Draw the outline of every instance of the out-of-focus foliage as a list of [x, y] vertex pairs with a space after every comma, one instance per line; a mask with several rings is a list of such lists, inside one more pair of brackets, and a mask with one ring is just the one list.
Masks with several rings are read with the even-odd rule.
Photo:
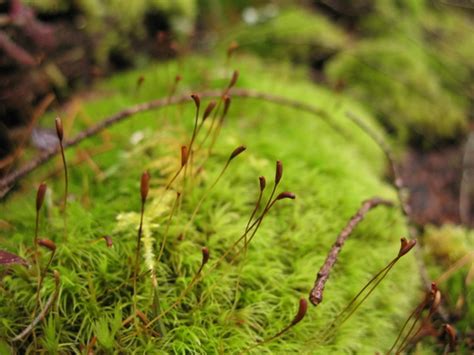
[[436, 72], [430, 68], [429, 60], [425, 54], [406, 40], [391, 40], [387, 38], [363, 41], [353, 48], [343, 52], [330, 62], [326, 69], [329, 80], [335, 83], [342, 82], [350, 93], [374, 109], [381, 121], [403, 141], [415, 138], [423, 137], [423, 142], [427, 144], [434, 144], [439, 139], [455, 138], [466, 125], [466, 103], [445, 88]]
[[191, 34], [194, 29], [197, 12], [197, 2], [193, 0], [135, 0], [131, 1], [113, 0], [82, 0], [73, 3], [67, 0], [30, 0], [26, 2], [39, 11], [45, 13], [57, 13], [75, 11], [81, 15], [78, 20], [79, 26], [89, 32], [97, 41], [95, 57], [98, 63], [104, 65], [112, 51], [118, 52], [134, 61], [133, 55], [138, 55], [133, 47], [136, 41], [142, 41], [148, 35], [146, 25], [148, 15], [157, 15], [148, 20], [154, 22], [150, 25], [156, 29], [170, 30], [176, 39], [183, 39]]
[[256, 21], [249, 23], [244, 23], [235, 29], [227, 38], [226, 45], [233, 39], [245, 50], [250, 50], [262, 56], [274, 58], [285, 58], [300, 62], [304, 61], [308, 62], [322, 60], [345, 47], [348, 42], [348, 37], [343, 30], [321, 15], [301, 8], [293, 8], [280, 10], [276, 7], [269, 8], [265, 7], [259, 10], [255, 9], [255, 18], [247, 14], [247, 21]]
[[328, 66], [326, 72], [331, 82], [344, 82], [349, 92], [370, 105], [388, 128], [394, 129], [402, 141], [412, 140], [427, 148], [441, 141], [453, 139], [466, 127], [469, 111], [469, 103], [473, 96], [472, 80], [474, 71], [474, 26], [471, 18], [435, 3], [429, 4], [423, 1], [396, 1], [386, 0], [374, 2], [374, 11], [361, 19], [360, 26], [363, 39], [334, 59]]
[[424, 257], [431, 278], [438, 283], [443, 295], [443, 304], [453, 319], [448, 321], [455, 321], [455, 326], [459, 334], [459, 340], [458, 353], [470, 353], [472, 349], [469, 344], [474, 330], [474, 232], [459, 226], [445, 225], [441, 227], [427, 226], [421, 240], [423, 244]]
[[438, 263], [442, 263], [444, 267], [448, 267], [461, 258], [470, 252], [474, 251], [474, 234], [468, 232], [462, 227], [451, 225], [446, 225], [441, 227], [427, 226], [423, 238], [423, 243], [426, 253], [437, 260]]

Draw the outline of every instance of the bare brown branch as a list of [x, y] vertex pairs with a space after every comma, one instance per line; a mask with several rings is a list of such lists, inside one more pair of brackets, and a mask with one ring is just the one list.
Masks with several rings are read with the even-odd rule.
[[364, 218], [367, 213], [372, 209], [380, 205], [393, 206], [393, 202], [377, 197], [375, 197], [363, 202], [356, 214], [351, 217], [349, 221], [340, 233], [327, 256], [327, 257], [323, 265], [317, 274], [317, 277], [314, 286], [310, 292], [309, 298], [312, 304], [316, 306], [322, 302], [325, 285], [329, 277], [331, 271], [335, 263], [344, 243], [352, 233], [354, 229]]
[[[135, 105], [106, 118], [94, 125], [79, 133], [74, 137], [64, 141], [63, 145], [64, 149], [78, 145], [84, 140], [93, 136], [105, 129], [129, 118], [138, 113], [161, 108], [170, 105], [180, 104], [190, 100], [190, 94], [186, 94], [163, 98]], [[245, 89], [232, 89], [232, 96], [235, 98], [249, 98], [258, 99], [290, 107], [316, 115], [322, 119], [329, 125], [341, 133], [339, 129], [330, 120], [326, 111], [312, 105], [296, 100], [286, 98], [281, 96]], [[55, 146], [30, 161], [15, 171], [5, 176], [0, 182], [0, 198], [6, 195], [10, 188], [21, 179], [25, 177], [34, 170], [47, 162], [53, 157], [60, 152], [60, 146]], [[220, 97], [222, 93], [218, 90], [211, 90], [200, 93], [200, 98], [209, 98]]]

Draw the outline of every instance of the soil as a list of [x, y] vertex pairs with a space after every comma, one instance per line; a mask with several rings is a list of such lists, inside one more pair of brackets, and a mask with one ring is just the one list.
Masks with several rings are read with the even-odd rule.
[[[428, 224], [440, 225], [445, 223], [464, 224], [473, 226], [473, 215], [472, 210], [469, 216], [461, 218], [460, 206], [461, 186], [465, 172], [463, 165], [463, 158], [465, 150], [465, 143], [463, 142], [455, 146], [450, 146], [426, 152], [419, 151], [412, 149], [407, 152], [401, 163], [401, 172], [404, 182], [410, 193], [409, 199], [412, 210], [412, 216], [415, 222], [421, 226]], [[463, 196], [470, 199], [472, 204], [472, 196]]]

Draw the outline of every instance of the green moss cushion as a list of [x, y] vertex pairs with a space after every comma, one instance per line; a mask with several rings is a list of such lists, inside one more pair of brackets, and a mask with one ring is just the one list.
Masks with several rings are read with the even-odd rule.
[[[188, 178], [188, 187], [169, 227], [162, 257], [156, 262], [174, 200], [174, 193], [163, 194], [163, 186], [180, 165], [179, 149], [189, 141], [194, 121], [194, 106], [192, 102], [138, 115], [67, 151], [70, 174], [70, 190], [66, 240], [60, 206], [63, 194], [63, 177], [59, 159], [36, 171], [0, 205], [3, 223], [0, 232], [2, 247], [30, 259], [34, 230], [36, 186], [45, 179], [49, 190], [40, 219], [40, 235], [54, 240], [59, 248], [50, 268], [61, 273], [61, 286], [57, 305], [36, 328], [36, 342], [30, 337], [26, 342], [12, 344], [22, 351], [34, 348], [71, 353], [90, 343], [93, 336], [97, 337], [96, 350], [144, 353], [236, 353], [276, 333], [292, 321], [297, 309], [299, 297], [307, 297], [316, 275], [337, 235], [364, 200], [376, 195], [395, 200], [395, 193], [383, 177], [385, 163], [383, 155], [371, 140], [346, 119], [345, 111], [354, 111], [369, 120], [362, 106], [308, 82], [302, 69], [262, 62], [248, 57], [239, 57], [227, 67], [218, 59], [191, 58], [116, 76], [95, 90], [90, 99], [79, 99], [62, 114], [68, 137], [98, 119], [139, 102], [167, 95], [176, 74], [183, 76], [177, 92], [226, 87], [234, 67], [241, 71], [237, 86], [275, 94], [305, 102], [324, 109], [337, 127], [337, 132], [319, 117], [271, 103], [234, 97], [223, 128], [211, 155], [195, 179]], [[285, 353], [300, 351], [318, 354], [386, 351], [394, 340], [400, 325], [418, 296], [418, 279], [413, 254], [404, 257], [355, 315], [324, 344], [317, 340], [333, 318], [370, 278], [397, 254], [400, 237], [406, 233], [403, 218], [396, 208], [379, 207], [368, 215], [349, 238], [329, 279], [322, 304], [316, 308], [310, 307], [304, 320], [283, 337], [256, 349], [255, 353]], [[149, 170], [152, 178], [149, 198], [146, 207], [138, 298], [138, 308], [151, 319], [153, 315], [151, 275], [157, 275], [161, 310], [168, 309], [191, 281], [201, 263], [201, 247], [207, 246], [212, 254], [200, 281], [162, 321], [167, 333], [162, 339], [134, 324], [120, 325], [130, 314], [132, 295], [131, 283], [140, 207], [139, 181], [143, 170]], [[30, 323], [34, 303], [37, 271], [20, 267], [3, 276], [0, 292], [0, 335], [6, 343]], [[297, 199], [279, 201], [269, 213], [248, 248], [231, 263], [233, 253], [211, 271], [212, 266], [232, 243], [242, 234], [258, 195], [258, 175], [267, 177], [267, 198], [272, 185], [276, 159], [283, 162], [284, 172], [279, 191], [293, 191]], [[220, 181], [209, 190], [233, 149], [243, 143], [248, 150], [233, 160]], [[40, 296], [44, 303], [54, 288], [53, 277], [48, 276]], [[112, 236], [113, 248], [106, 248], [102, 235]], [[53, 128], [53, 116], [46, 116], [42, 123]], [[205, 194], [201, 205], [193, 220], [190, 215]], [[143, 85], [137, 90], [138, 75], [145, 75]], [[42, 266], [46, 263], [49, 252], [42, 250]], [[204, 150], [194, 158], [204, 162]], [[90, 159], [84, 159], [84, 151], [88, 152]]]

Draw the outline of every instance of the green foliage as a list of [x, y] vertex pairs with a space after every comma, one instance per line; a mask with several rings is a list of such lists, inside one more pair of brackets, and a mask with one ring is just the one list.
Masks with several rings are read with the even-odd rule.
[[471, 79], [474, 72], [474, 39], [471, 34], [474, 30], [472, 19], [467, 15], [439, 5], [430, 4], [426, 1], [410, 0], [399, 1], [384, 0], [374, 2], [374, 9], [360, 20], [362, 39], [335, 58], [329, 65], [326, 72], [333, 83], [341, 80], [347, 84], [348, 91], [356, 97], [367, 102], [376, 114], [386, 126], [395, 131], [402, 141], [414, 141], [423, 147], [431, 147], [440, 142], [454, 139], [466, 128], [469, 115], [469, 106], [474, 93]]
[[75, 2], [63, 0], [30, 0], [26, 3], [41, 12], [50, 13], [77, 11], [83, 15], [80, 20], [85, 29], [95, 39], [95, 58], [100, 65], [106, 64], [109, 55], [114, 51], [136, 61], [138, 58], [132, 58], [132, 54], [136, 54], [131, 43], [142, 40], [146, 37], [145, 18], [147, 13], [160, 12], [169, 23], [171, 31], [176, 38], [182, 40], [184, 36], [188, 36], [194, 28], [194, 24], [197, 14], [197, 0], [135, 0], [131, 1], [115, 0], [82, 0]]
[[116, 307], [112, 318], [108, 315], [99, 318], [99, 320], [95, 323], [94, 330], [94, 334], [96, 334], [99, 344], [106, 350], [111, 351], [115, 349], [116, 340], [115, 339], [117, 333], [122, 326], [122, 317], [121, 310]]
[[438, 261], [443, 263], [445, 267], [449, 267], [453, 263], [471, 251], [474, 246], [472, 235], [463, 228], [458, 226], [450, 225], [445, 225], [441, 227], [427, 226], [424, 233], [423, 240], [426, 253]]
[[[94, 137], [66, 153], [70, 165], [70, 195], [68, 207], [68, 240], [64, 242], [62, 219], [59, 209], [63, 188], [62, 175], [48, 178], [47, 207], [41, 214], [40, 234], [52, 239], [59, 249], [50, 269], [60, 271], [61, 282], [59, 298], [47, 321], [36, 327], [37, 345], [29, 338], [20, 349], [60, 349], [67, 352], [77, 352], [97, 337], [96, 351], [155, 353], [235, 353], [278, 332], [294, 318], [299, 298], [308, 294], [315, 277], [338, 233], [364, 200], [375, 195], [395, 200], [395, 192], [383, 179], [384, 157], [375, 144], [345, 117], [346, 110], [357, 112], [378, 129], [362, 108], [351, 100], [309, 83], [305, 70], [261, 62], [253, 58], [237, 57], [232, 65], [240, 70], [239, 86], [285, 96], [321, 107], [339, 130], [335, 130], [322, 119], [290, 108], [257, 100], [233, 98], [228, 117], [214, 151], [184, 199], [170, 226], [162, 258], [155, 263], [161, 309], [168, 309], [188, 285], [200, 265], [202, 245], [209, 247], [211, 258], [200, 281], [184, 299], [161, 320], [168, 332], [162, 339], [134, 324], [121, 325], [130, 314], [132, 290], [131, 281], [136, 240], [136, 214], [140, 207], [139, 178], [145, 169], [153, 176], [145, 216], [149, 236], [154, 239], [155, 256], [163, 240], [168, 213], [160, 208], [163, 186], [180, 165], [179, 148], [190, 139], [194, 117], [193, 102], [142, 114], [108, 129], [105, 134]], [[305, 319], [281, 339], [256, 349], [255, 353], [310, 351], [316, 354], [384, 351], [391, 345], [401, 324], [418, 296], [416, 292], [418, 282], [413, 256], [407, 255], [354, 316], [325, 344], [320, 343], [317, 337], [335, 315], [373, 274], [397, 254], [400, 236], [406, 233], [402, 216], [396, 208], [379, 208], [369, 214], [348, 240], [326, 287], [324, 302], [316, 308], [310, 308]], [[76, 113], [62, 114], [65, 127], [74, 119], [74, 127], [67, 137], [86, 127], [91, 119], [97, 120], [138, 102], [167, 95], [176, 74], [183, 76], [178, 93], [225, 87], [231, 75], [231, 69], [223, 65], [220, 58], [191, 57], [178, 63], [172, 62], [116, 76], [96, 90], [94, 99], [81, 103]], [[295, 192], [297, 199], [276, 204], [249, 247], [246, 259], [241, 254], [232, 264], [230, 257], [209, 273], [209, 268], [243, 232], [258, 193], [258, 176], [265, 175], [270, 187], [277, 158], [283, 161], [284, 172], [281, 189]], [[34, 213], [35, 185], [53, 170], [56, 163], [52, 162], [23, 182], [25, 188], [14, 193], [1, 206], [2, 216], [13, 228], [0, 231], [6, 249], [30, 259]], [[29, 324], [34, 303], [35, 269], [16, 268], [13, 272], [3, 276], [0, 292], [1, 338], [10, 340]], [[204, 202], [185, 235], [179, 238], [203, 192], [212, 184], [233, 149], [240, 144], [247, 145], [247, 151], [232, 162], [223, 178]], [[138, 295], [138, 308], [152, 319], [153, 287], [142, 256]], [[87, 150], [96, 165], [74, 165], [79, 150]], [[41, 295], [43, 302], [54, 290], [53, 278], [48, 274]], [[101, 237], [107, 234], [113, 237], [113, 247], [108, 249]], [[135, 84], [140, 74], [146, 79], [138, 91]], [[47, 115], [42, 122], [52, 127], [53, 117]], [[42, 253], [42, 266], [46, 261], [48, 253]]]
[[[444, 306], [448, 309], [450, 314], [456, 315], [456, 321], [455, 325], [460, 335], [459, 346], [460, 353], [468, 352], [469, 336], [474, 330], [474, 233], [462, 227], [453, 225], [445, 225], [441, 227], [428, 226], [425, 230], [422, 238], [425, 261], [429, 272], [433, 280], [440, 279], [439, 283], [444, 299]], [[464, 339], [464, 335], [468, 336]]]
[[42, 344], [48, 353], [58, 353], [59, 349], [59, 340], [60, 342], [59, 336], [60, 332], [56, 325], [56, 323], [53, 317], [49, 317], [46, 321], [43, 327], [44, 335], [42, 338]]
[[347, 87], [347, 91], [370, 106], [377, 114], [385, 125], [395, 132], [402, 141], [414, 140], [422, 138], [421, 145], [430, 146], [436, 143], [441, 139], [451, 139], [457, 136], [466, 126], [467, 119], [466, 108], [443, 85], [440, 79], [429, 65], [429, 59], [419, 48], [408, 41], [395, 38], [378, 39], [363, 41], [352, 49], [344, 51], [328, 64], [326, 72], [330, 80], [334, 83], [342, 81]]
[[321, 60], [343, 48], [347, 43], [347, 37], [343, 31], [323, 16], [302, 8], [287, 8], [277, 12], [274, 17], [263, 20], [263, 22], [255, 24], [243, 24], [233, 30], [226, 39], [225, 46], [233, 40], [237, 41], [240, 47], [245, 50], [249, 50], [263, 56], [273, 58], [288, 58], [299, 62]]

